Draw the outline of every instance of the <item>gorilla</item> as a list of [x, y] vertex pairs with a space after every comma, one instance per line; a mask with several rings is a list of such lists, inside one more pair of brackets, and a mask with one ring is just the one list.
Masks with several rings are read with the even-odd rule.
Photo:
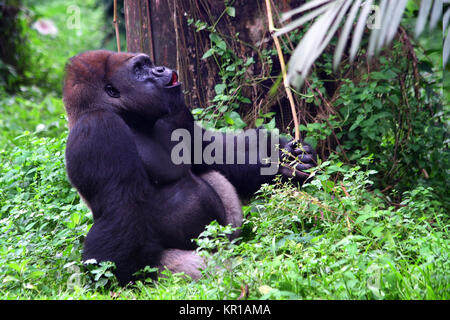
[[[201, 277], [202, 260], [195, 252], [196, 244], [191, 240], [197, 237], [213, 219], [222, 225], [242, 226], [241, 199], [251, 196], [264, 183], [269, 183], [277, 173], [301, 184], [309, 175], [303, 171], [315, 166], [316, 154], [309, 144], [279, 140], [279, 147], [276, 151], [276, 169], [272, 174], [261, 174], [261, 170], [269, 166], [256, 150], [266, 148], [264, 155], [274, 150], [271, 146], [264, 146], [259, 142], [251, 142], [246, 132], [229, 134], [212, 132], [199, 127], [186, 105], [177, 73], [167, 67], [154, 66], [148, 55], [97, 50], [82, 53], [70, 59], [66, 66], [66, 74], [63, 92], [63, 99], [68, 119], [69, 134], [66, 147], [66, 167], [69, 179], [93, 214], [94, 222], [84, 241], [83, 260], [112, 261], [116, 264], [115, 274], [120, 284], [124, 285], [135, 278], [134, 274], [146, 266], [184, 273], [194, 279]], [[182, 145], [179, 155], [184, 159], [194, 158], [195, 153], [184, 147], [192, 147], [201, 153], [209, 151], [212, 156], [222, 156], [233, 161], [208, 161], [204, 159], [189, 161], [173, 161], [173, 149]], [[292, 166], [278, 166], [279, 153], [283, 158], [287, 154], [299, 160]], [[176, 131], [189, 133], [191, 137], [180, 142], [173, 138]], [[194, 139], [196, 131], [210, 139]]]

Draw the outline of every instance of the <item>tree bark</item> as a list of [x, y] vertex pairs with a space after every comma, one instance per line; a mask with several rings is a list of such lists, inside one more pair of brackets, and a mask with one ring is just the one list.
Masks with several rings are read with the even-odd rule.
[[[282, 86], [278, 89], [278, 94], [274, 96], [269, 95], [269, 91], [281, 71], [276, 55], [272, 57], [273, 63], [271, 67], [262, 57], [264, 49], [272, 49], [273, 43], [269, 33], [264, 0], [247, 1], [237, 0], [231, 3], [235, 10], [235, 18], [225, 13], [226, 8], [223, 0], [185, 0], [153, 1], [143, 0], [135, 1], [125, 0], [125, 11], [128, 51], [140, 51], [150, 54], [157, 65], [165, 65], [177, 69], [184, 86], [186, 103], [189, 107], [206, 108], [215, 95], [214, 86], [221, 81], [219, 75], [219, 67], [213, 58], [201, 59], [204, 54], [211, 46], [208, 29], [197, 31], [194, 23], [188, 25], [188, 20], [205, 22], [209, 26], [215, 26], [215, 30], [237, 57], [246, 61], [251, 56], [255, 62], [248, 69], [245, 75], [246, 83], [242, 83], [242, 94], [253, 102], [253, 105], [244, 105], [238, 110], [244, 120], [251, 126], [253, 121], [257, 118], [260, 111], [265, 112], [274, 111], [281, 114], [277, 117], [281, 128], [285, 128], [291, 121], [289, 105]], [[275, 2], [275, 12], [283, 12], [302, 4], [303, 0], [280, 0]], [[147, 24], [146, 16], [134, 12], [144, 12], [148, 7], [151, 24]], [[151, 31], [142, 32], [143, 27]]]

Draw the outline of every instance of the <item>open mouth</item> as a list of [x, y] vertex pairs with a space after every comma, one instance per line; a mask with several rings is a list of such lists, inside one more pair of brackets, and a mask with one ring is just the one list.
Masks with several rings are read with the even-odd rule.
[[177, 85], [179, 84], [178, 80], [178, 76], [176, 72], [174, 71], [173, 70], [171, 78], [169, 82], [166, 86], [170, 87], [173, 86]]

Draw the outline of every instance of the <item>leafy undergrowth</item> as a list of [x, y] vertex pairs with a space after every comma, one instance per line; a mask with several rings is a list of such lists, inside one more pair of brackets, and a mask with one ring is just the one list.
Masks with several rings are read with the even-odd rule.
[[[241, 240], [231, 242], [224, 236], [231, 229], [212, 223], [197, 240], [201, 254], [207, 258], [208, 266], [202, 279], [196, 282], [179, 275], [168, 274], [158, 282], [142, 281], [120, 288], [111, 273], [112, 265], [107, 263], [98, 267], [84, 266], [81, 262], [82, 242], [92, 223], [92, 216], [67, 181], [64, 163], [64, 149], [66, 138], [40, 138], [33, 134], [25, 134], [17, 140], [19, 146], [0, 154], [0, 273], [3, 277], [0, 286], [0, 296], [4, 299], [26, 298], [79, 299], [236, 299], [247, 289], [249, 299], [449, 299], [449, 264], [448, 215], [431, 188], [420, 187], [404, 194], [403, 203], [389, 207], [377, 192], [367, 191], [371, 186], [370, 175], [375, 172], [359, 167], [345, 167], [336, 160], [324, 162], [315, 173], [315, 177], [301, 189], [280, 182], [264, 186], [253, 201], [244, 208], [245, 218]], [[366, 166], [370, 160], [364, 158], [363, 162]]]
[[[208, 264], [203, 278], [195, 282], [182, 276], [168, 273], [158, 281], [140, 281], [122, 288], [117, 286], [110, 263], [85, 265], [81, 262], [82, 242], [92, 224], [92, 216], [68, 182], [65, 170], [64, 153], [67, 135], [61, 92], [64, 65], [69, 57], [80, 51], [99, 48], [104, 35], [103, 10], [92, 0], [77, 3], [81, 14], [81, 29], [68, 28], [68, 7], [74, 3], [68, 0], [40, 1], [26, 0], [27, 10], [22, 10], [19, 18], [31, 52], [30, 59], [23, 59], [28, 71], [23, 80], [12, 74], [7, 83], [21, 84], [12, 96], [0, 85], [0, 285], [0, 299], [235, 299], [239, 297], [253, 299], [450, 299], [450, 273], [448, 227], [448, 194], [445, 190], [444, 148], [440, 147], [445, 129], [439, 122], [422, 121], [414, 140], [408, 141], [408, 152], [402, 153], [413, 172], [425, 168], [430, 174], [428, 181], [404, 174], [415, 183], [406, 184], [405, 191], [391, 190], [392, 199], [378, 191], [371, 181], [375, 176], [373, 169], [383, 170], [391, 159], [382, 152], [375, 153], [370, 147], [383, 148], [392, 144], [392, 139], [379, 145], [378, 122], [367, 123], [359, 129], [347, 129], [362, 135], [349, 136], [352, 148], [362, 148], [368, 152], [356, 155], [357, 165], [346, 166], [333, 157], [316, 168], [312, 179], [300, 189], [280, 182], [263, 187], [252, 202], [243, 208], [245, 217], [241, 240], [231, 242], [224, 236], [232, 230], [212, 223], [197, 241], [200, 253], [206, 257]], [[359, 114], [379, 105], [364, 81], [362, 87], [349, 85], [343, 88], [341, 98], [351, 111], [352, 125], [358, 122]], [[243, 127], [237, 113], [228, 107], [223, 84], [217, 84], [216, 108], [230, 114], [224, 117], [225, 124]], [[31, 28], [31, 23], [38, 18], [52, 19], [60, 32], [54, 37], [42, 36]], [[393, 83], [372, 77], [376, 88], [391, 99], [404, 94]], [[236, 61], [229, 72], [221, 75], [224, 80], [231, 76], [230, 89], [237, 88], [236, 79], [244, 73], [233, 73], [236, 66], [241, 66], [244, 61]], [[316, 128], [318, 124], [312, 123], [305, 128], [322, 140], [327, 128]], [[272, 129], [276, 119], [269, 113], [256, 120], [258, 126], [266, 122]], [[194, 109], [194, 113], [210, 113], [212, 109]], [[228, 49], [220, 52], [225, 59], [232, 56]], [[216, 41], [217, 50], [222, 49], [222, 42]], [[385, 106], [380, 112], [391, 109]]]

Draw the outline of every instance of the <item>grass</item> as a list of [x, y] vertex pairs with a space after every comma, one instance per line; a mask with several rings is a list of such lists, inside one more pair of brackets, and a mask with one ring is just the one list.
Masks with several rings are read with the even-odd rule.
[[92, 217], [67, 181], [64, 164], [65, 136], [58, 138], [39, 138], [30, 133], [18, 139], [20, 146], [1, 154], [0, 203], [1, 207], [0, 242], [0, 273], [4, 276], [0, 285], [0, 296], [5, 299], [49, 298], [54, 299], [236, 299], [247, 285], [250, 299], [449, 299], [449, 270], [448, 216], [430, 189], [418, 188], [407, 193], [401, 207], [397, 211], [364, 187], [370, 186], [370, 171], [356, 168], [342, 168], [339, 163], [331, 162], [320, 168], [322, 175], [338, 169], [343, 171], [342, 182], [346, 191], [339, 185], [327, 191], [318, 184], [311, 183], [301, 190], [279, 183], [264, 186], [256, 199], [244, 208], [245, 216], [242, 240], [232, 244], [222, 236], [231, 230], [212, 223], [198, 241], [201, 253], [208, 257], [209, 262], [205, 277], [195, 283], [178, 275], [169, 275], [157, 283], [141, 282], [123, 288], [117, 287], [108, 264], [86, 269], [81, 263], [82, 242], [92, 223]]

